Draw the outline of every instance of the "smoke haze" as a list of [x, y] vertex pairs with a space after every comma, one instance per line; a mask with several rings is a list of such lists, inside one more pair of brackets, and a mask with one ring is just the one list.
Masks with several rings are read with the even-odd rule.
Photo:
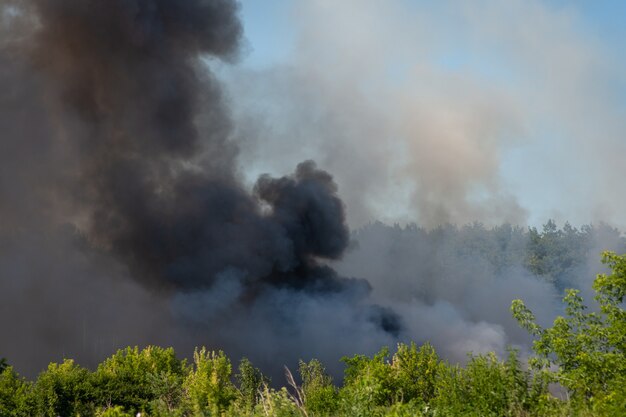
[[[49, 362], [71, 357], [92, 366], [121, 346], [153, 344], [172, 345], [183, 355], [200, 345], [224, 350], [233, 357], [247, 356], [270, 374], [300, 359], [317, 357], [337, 373], [339, 356], [370, 352], [402, 340], [431, 341], [450, 360], [464, 360], [466, 352], [503, 351], [509, 343], [526, 349], [529, 339], [509, 317], [510, 300], [523, 297], [545, 323], [559, 311], [557, 300], [564, 285], [574, 283], [588, 289], [600, 249], [624, 247], [619, 232], [593, 233], [580, 264], [555, 281], [543, 280], [525, 267], [529, 234], [513, 226], [491, 229], [437, 225], [472, 222], [525, 224], [530, 214], [501, 174], [503, 154], [524, 140], [528, 127], [527, 103], [499, 82], [489, 85], [472, 74], [444, 73], [426, 62], [439, 41], [426, 14], [413, 21], [400, 3], [302, 2], [293, 11], [301, 32], [292, 63], [259, 71], [232, 64], [241, 57], [244, 32], [235, 0], [201, 0], [0, 0], [0, 327], [4, 328], [0, 351], [19, 372], [32, 376]], [[374, 219], [418, 222], [429, 229], [367, 224]], [[541, 8], [529, 10], [514, 4], [540, 21], [544, 30], [551, 21]], [[487, 15], [485, 30], [499, 31], [499, 16]], [[470, 249], [478, 241], [491, 248], [488, 252]], [[479, 18], [463, 6], [466, 23]], [[607, 127], [618, 133], [619, 128], [607, 114]], [[579, 62], [581, 78], [592, 58]], [[556, 28], [569, 34], [567, 20]], [[566, 116], [574, 118], [586, 109], [579, 108]], [[570, 92], [578, 79], [561, 87]], [[564, 57], [568, 65], [580, 55]], [[347, 222], [359, 227], [351, 235]], [[507, 261], [494, 262], [493, 252]]]
[[[461, 224], [478, 221], [492, 226], [506, 222], [539, 226], [551, 218], [580, 224], [605, 221], [624, 229], [625, 200], [619, 191], [622, 166], [614, 158], [624, 154], [625, 122], [623, 32], [612, 28], [612, 43], [606, 40], [605, 22], [597, 18], [601, 13], [614, 15], [619, 27], [623, 27], [623, 13], [612, 6], [587, 9], [583, 2], [524, 0], [470, 2], [455, 0], [414, 2], [405, 0], [336, 2], [317, 0], [296, 3], [272, 20], [272, 26], [285, 25], [285, 53], [264, 61], [256, 54], [253, 62], [224, 71], [240, 136], [240, 160], [244, 161], [252, 179], [257, 172], [285, 172], [290, 160], [313, 157], [319, 165], [333, 173], [346, 203], [350, 225], [359, 227], [374, 219], [433, 227], [446, 222]], [[250, 0], [243, 7], [255, 7]]]
[[[101, 356], [102, 349], [129, 343], [180, 343], [190, 351], [192, 344], [205, 344], [242, 354], [251, 329], [258, 329], [274, 361], [273, 341], [291, 339], [296, 346], [305, 345], [317, 316], [345, 316], [339, 328], [325, 328], [323, 340], [329, 340], [347, 327], [362, 340], [346, 342], [346, 348], [390, 341], [400, 330], [399, 318], [392, 311], [367, 303], [370, 288], [366, 281], [341, 277], [319, 261], [339, 258], [350, 241], [343, 208], [332, 177], [309, 161], [299, 164], [294, 174], [279, 179], [261, 175], [251, 194], [239, 184], [235, 167], [236, 145], [230, 141], [230, 120], [218, 85], [199, 60], [205, 56], [227, 60], [237, 55], [241, 29], [234, 1], [120, 1], [109, 2], [69, 0], [2, 4], [8, 32], [24, 30], [4, 43], [3, 59], [10, 62], [2, 77], [4, 141], [10, 148], [3, 156], [2, 216], [7, 224], [3, 231], [4, 254], [3, 295], [10, 300], [3, 304], [3, 319], [24, 334], [8, 341], [3, 351], [21, 366], [30, 355], [18, 352], [23, 344], [54, 354], [76, 354], [77, 338], [83, 337], [82, 350]], [[290, 355], [282, 355], [285, 361], [294, 361], [301, 350], [290, 346]], [[30, 154], [42, 159], [25, 168], [19, 161], [30, 161]], [[92, 315], [81, 314], [93, 302]], [[33, 362], [27, 373], [44, 365]], [[150, 326], [136, 335], [146, 321]]]

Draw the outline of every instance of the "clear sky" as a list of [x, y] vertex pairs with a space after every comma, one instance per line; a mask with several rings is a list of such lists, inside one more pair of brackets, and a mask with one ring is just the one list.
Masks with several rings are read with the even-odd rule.
[[497, 223], [502, 221], [538, 225], [550, 218], [575, 224], [603, 221], [626, 227], [626, 199], [623, 184], [626, 168], [626, 1], [507, 0], [447, 1], [371, 0], [330, 1], [245, 0], [240, 3], [246, 43], [240, 62], [220, 72], [226, 81], [242, 139], [240, 163], [251, 182], [260, 172], [285, 173], [301, 160], [311, 158], [335, 175], [353, 226], [375, 219], [435, 224], [444, 221]]

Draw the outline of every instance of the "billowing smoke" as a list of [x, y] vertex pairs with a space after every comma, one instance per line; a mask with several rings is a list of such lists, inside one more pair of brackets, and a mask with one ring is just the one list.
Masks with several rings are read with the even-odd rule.
[[[308, 0], [274, 8], [267, 20], [255, 20], [254, 13], [245, 14], [252, 24], [283, 28], [279, 39], [257, 35], [260, 52], [242, 65], [224, 70], [240, 137], [240, 159], [246, 162], [252, 181], [258, 172], [285, 172], [293, 159], [312, 158], [335, 175], [353, 228], [375, 220], [435, 226], [448, 222], [462, 224], [477, 221], [490, 225], [503, 223], [541, 225], [551, 218], [581, 224], [604, 221], [625, 228], [626, 199], [618, 192], [625, 168], [615, 158], [625, 152], [626, 119], [622, 89], [626, 64], [622, 54], [623, 32], [609, 28], [603, 17], [624, 15], [614, 4], [590, 13], [585, 2], [575, 5], [543, 0], [478, 1], [444, 0], [433, 2], [358, 0]], [[254, 0], [243, 0], [244, 10], [256, 8]]]
[[462, 226], [444, 225], [431, 230], [411, 225], [405, 227], [385, 225], [377, 222], [356, 230], [353, 236], [357, 243], [336, 266], [341, 273], [365, 277], [373, 288], [371, 298], [380, 305], [393, 307], [406, 325], [402, 335], [418, 342], [430, 341], [447, 359], [463, 361], [470, 350], [475, 353], [494, 351], [504, 356], [507, 346], [519, 347], [524, 355], [528, 353], [531, 339], [512, 317], [510, 311], [511, 299], [523, 299], [531, 307], [542, 326], [550, 326], [556, 314], [565, 315], [560, 301], [566, 288], [579, 288], [587, 304], [594, 309], [592, 283], [596, 274], [604, 270], [599, 260], [601, 251], [610, 250], [626, 253], [626, 240], [619, 231], [603, 224], [577, 229], [568, 224], [559, 229], [554, 222], [547, 223], [544, 229], [531, 230], [506, 224], [490, 228], [478, 223]]
[[[282, 365], [316, 356], [336, 372], [341, 355], [368, 353], [401, 340], [430, 341], [450, 360], [464, 360], [466, 352], [504, 351], [507, 344], [528, 347], [529, 338], [511, 318], [508, 309], [512, 298], [524, 298], [545, 324], [558, 312], [559, 293], [570, 285], [588, 289], [601, 249], [625, 247], [618, 231], [594, 234], [564, 230], [565, 240], [546, 238], [560, 268], [531, 271], [532, 240], [527, 229], [438, 226], [446, 222], [523, 223], [529, 213], [502, 174], [506, 154], [524, 139], [530, 125], [576, 119], [559, 132], [587, 145], [584, 135], [598, 126], [611, 126], [605, 154], [620, 155], [613, 112], [587, 109], [569, 98], [588, 77], [596, 79], [595, 56], [571, 31], [567, 20], [555, 26], [536, 2], [513, 2], [524, 16], [517, 31], [501, 30], [503, 5], [479, 16], [466, 5], [453, 14], [471, 34], [462, 40], [480, 46], [491, 29], [535, 63], [534, 36], [525, 36], [527, 27], [565, 34], [545, 43], [547, 58], [564, 53], [562, 61], [571, 77], [554, 76], [552, 62], [516, 72], [520, 79], [499, 73], [485, 81], [483, 67], [456, 72], [441, 54], [448, 41], [437, 12], [413, 15], [404, 2], [330, 2], [323, 0], [298, 3], [294, 20], [303, 27], [294, 62], [262, 71], [226, 70], [215, 76], [211, 69], [238, 60], [243, 33], [234, 0], [0, 0], [0, 329], [0, 353], [21, 372], [32, 376], [50, 361], [70, 357], [90, 366], [124, 345], [171, 344], [183, 355], [199, 345], [225, 350], [234, 358], [244, 355], [268, 372], [281, 373]], [[376, 218], [416, 221], [430, 228], [370, 225], [350, 235], [346, 222], [362, 225]], [[525, 73], [549, 73], [539, 93]], [[579, 89], [594, 104], [603, 100], [586, 89]], [[535, 168], [523, 170], [525, 178], [538, 178]], [[589, 114], [594, 117], [586, 129], [578, 129]], [[335, 177], [308, 161], [312, 156]], [[570, 42], [583, 48], [568, 54]]]
[[[235, 355], [246, 354], [279, 370], [281, 363], [312, 355], [333, 358], [394, 340], [402, 326], [392, 310], [369, 304], [367, 281], [341, 277], [323, 262], [340, 258], [350, 241], [343, 206], [332, 177], [309, 161], [298, 164], [294, 174], [280, 178], [261, 176], [250, 193], [241, 186], [235, 166], [236, 145], [231, 139], [231, 123], [220, 89], [205, 65], [213, 59], [230, 60], [236, 57], [242, 31], [234, 0], [140, 0], [134, 1], [35, 0], [20, 2], [2, 1], [3, 42], [0, 58], [4, 64], [0, 75], [3, 166], [0, 209], [3, 219], [3, 297], [14, 299], [3, 304], [1, 317], [22, 333], [2, 349], [20, 368], [33, 353], [18, 354], [18, 346], [31, 345], [42, 356], [59, 353], [93, 357], [109, 346], [130, 343], [177, 343], [189, 350], [192, 345], [207, 344]], [[87, 346], [100, 337], [106, 340], [100, 350]], [[77, 339], [82, 339], [82, 352], [76, 352]], [[32, 370], [43, 365], [34, 360]], [[116, 290], [106, 288], [115, 282]]]

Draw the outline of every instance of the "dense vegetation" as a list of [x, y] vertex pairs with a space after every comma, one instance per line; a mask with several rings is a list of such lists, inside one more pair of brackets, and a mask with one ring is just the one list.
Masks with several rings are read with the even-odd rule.
[[[6, 361], [0, 361], [0, 416], [133, 416], [140, 411], [143, 416], [413, 416], [571, 416], [609, 416], [624, 415], [626, 407], [626, 312], [623, 307], [626, 293], [626, 257], [607, 252], [602, 259], [612, 272], [598, 275], [594, 283], [599, 310], [588, 312], [576, 289], [567, 291], [565, 298], [566, 314], [556, 319], [550, 328], [542, 328], [536, 323], [532, 313], [521, 300], [514, 300], [511, 308], [514, 316], [535, 338], [534, 346], [535, 356], [524, 366], [513, 349], [504, 360], [492, 354], [471, 356], [464, 367], [441, 360], [432, 346], [427, 343], [422, 346], [399, 344], [393, 354], [386, 347], [372, 357], [361, 355], [344, 358], [345, 366], [343, 385], [336, 386], [319, 361], [301, 362], [296, 377], [286, 368], [285, 387], [278, 389], [257, 369], [244, 358], [236, 371], [225, 353], [199, 349], [194, 352], [192, 364], [177, 358], [173, 350], [156, 347], [122, 349], [104, 361], [92, 372], [69, 360], [59, 364], [53, 362], [33, 383], [21, 378]], [[550, 394], [556, 383], [564, 395]]]

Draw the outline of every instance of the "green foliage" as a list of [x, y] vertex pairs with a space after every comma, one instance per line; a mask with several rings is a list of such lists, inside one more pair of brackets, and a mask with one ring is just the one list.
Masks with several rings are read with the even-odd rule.
[[254, 416], [275, 417], [302, 417], [302, 412], [292, 400], [288, 392], [284, 387], [279, 390], [271, 389], [265, 385], [259, 398], [259, 402], [255, 408]]
[[472, 356], [464, 369], [457, 366], [442, 365], [437, 386], [437, 395], [433, 403], [441, 412], [451, 415], [504, 416], [522, 415], [532, 410], [536, 410], [542, 396], [547, 395], [547, 384], [532, 378], [528, 371], [523, 370], [514, 350], [510, 350], [508, 359], [502, 362], [492, 353], [485, 355]]
[[[136, 348], [122, 349], [106, 360], [92, 373], [68, 360], [59, 365], [52, 363], [33, 385], [20, 378], [10, 367], [0, 374], [0, 416], [15, 417], [38, 416], [131, 417], [139, 411], [146, 417], [185, 417], [208, 416], [254, 417], [379, 416], [509, 416], [513, 417], [589, 415], [619, 415], [624, 406], [623, 377], [615, 377], [608, 386], [610, 393], [592, 407], [582, 408], [550, 396], [547, 389], [549, 371], [533, 372], [524, 369], [514, 350], [504, 362], [492, 354], [471, 356], [466, 366], [451, 365], [439, 360], [434, 348], [428, 343], [420, 346], [400, 344], [392, 356], [386, 347], [372, 357], [360, 355], [342, 359], [346, 364], [343, 388], [336, 387], [320, 361], [300, 362], [299, 369], [302, 385], [298, 386], [289, 372], [288, 383], [295, 392], [291, 394], [286, 388], [275, 389], [268, 386], [268, 381], [246, 358], [240, 362], [236, 388], [231, 381], [231, 363], [224, 353], [202, 349], [194, 351], [194, 364], [189, 367], [177, 360], [172, 350], [152, 347], [140, 351]], [[110, 389], [106, 402], [101, 398]], [[594, 414], [580, 414], [593, 409]]]
[[439, 359], [433, 347], [427, 342], [418, 349], [415, 343], [408, 345], [400, 343], [393, 357], [391, 366], [393, 371], [394, 385], [397, 392], [402, 402], [416, 401], [420, 403], [427, 403], [434, 397], [437, 374], [439, 367]]
[[326, 372], [326, 370], [320, 361], [314, 359], [307, 363], [300, 360], [299, 367], [299, 371], [302, 381], [302, 389], [305, 399], [304, 406], [311, 416], [318, 416], [333, 415], [338, 408], [339, 402], [338, 391], [332, 382], [332, 378]]
[[[239, 363], [236, 386], [231, 382], [232, 366], [225, 354], [202, 349], [194, 351], [194, 363], [190, 366], [176, 358], [173, 350], [155, 347], [123, 349], [107, 359], [92, 373], [68, 360], [60, 364], [51, 364], [33, 384], [21, 379], [8, 365], [0, 374], [0, 416], [14, 417], [37, 416], [130, 417], [139, 411], [146, 417], [236, 416], [241, 417], [404, 416], [443, 417], [447, 416], [516, 417], [543, 416], [626, 416], [626, 315], [624, 299], [626, 295], [626, 257], [606, 252], [603, 260], [612, 273], [598, 275], [594, 283], [597, 307], [588, 309], [578, 291], [568, 290], [564, 299], [565, 315], [555, 319], [552, 327], [542, 328], [522, 301], [514, 299], [511, 309], [517, 321], [535, 337], [533, 346], [536, 356], [530, 359], [528, 368], [521, 363], [515, 350], [510, 350], [507, 358], [502, 360], [493, 353], [470, 356], [465, 366], [442, 362], [431, 345], [399, 344], [393, 354], [385, 347], [373, 356], [357, 355], [341, 359], [346, 364], [343, 387], [336, 387], [320, 361], [314, 360], [299, 363], [301, 386], [297, 385], [291, 373], [287, 370], [287, 381], [292, 391], [271, 388], [267, 379], [245, 358]], [[552, 396], [547, 388], [552, 381], [569, 390], [567, 400]], [[558, 233], [550, 226], [545, 234]]]
[[34, 385], [35, 407], [38, 415], [50, 417], [63, 416], [76, 416], [90, 414], [92, 410], [92, 403], [93, 393], [89, 371], [75, 364], [73, 360], [65, 360], [62, 364], [51, 363], [46, 371], [41, 373]]
[[[435, 395], [438, 376], [441, 366], [437, 355], [433, 347], [428, 343], [419, 348], [413, 343], [407, 345], [400, 343], [396, 352], [389, 362], [389, 351], [386, 347], [371, 358], [361, 355], [356, 355], [351, 358], [342, 359], [346, 364], [344, 386], [340, 392], [342, 410], [349, 415], [373, 415], [383, 412], [383, 408], [402, 403], [407, 404], [406, 409], [418, 408], [430, 402]], [[394, 412], [400, 412], [404, 408], [399, 408]]]
[[178, 410], [178, 406], [181, 404], [183, 396], [183, 387], [182, 389], [183, 374], [179, 373], [162, 371], [158, 373], [148, 373], [147, 378], [151, 392], [155, 399], [151, 401], [149, 408], [151, 411], [150, 415], [157, 417], [173, 417], [181, 415], [182, 410]]
[[599, 274], [594, 282], [595, 298], [599, 306], [599, 311], [589, 312], [577, 290], [568, 290], [563, 300], [566, 306], [566, 317], [556, 317], [552, 327], [544, 329], [537, 324], [531, 311], [519, 300], [514, 301], [511, 308], [514, 316], [524, 328], [536, 337], [533, 347], [538, 356], [534, 361], [535, 366], [546, 371], [551, 365], [557, 367], [557, 371], [549, 375], [569, 390], [574, 401], [578, 403], [580, 408], [592, 409], [604, 415], [611, 415], [615, 412], [626, 410], [626, 359], [626, 313], [624, 309], [624, 297], [626, 293], [626, 255], [619, 256], [610, 252], [604, 252], [603, 262], [612, 270], [612, 274]]
[[380, 410], [380, 415], [386, 417], [413, 417], [427, 415], [430, 410], [428, 406], [424, 406], [415, 401], [411, 401], [407, 403], [402, 402], [393, 404], [392, 406], [384, 410]]
[[177, 406], [182, 396], [181, 384], [186, 372], [185, 363], [178, 360], [172, 348], [163, 348], [150, 346], [140, 351], [138, 347], [122, 349], [99, 365], [93, 376], [96, 401], [99, 406], [119, 405], [125, 410], [134, 413], [156, 409], [171, 409]]
[[132, 413], [128, 413], [124, 411], [123, 407], [119, 406], [114, 406], [116, 407], [111, 407], [104, 409], [100, 411], [95, 415], [98, 417], [134, 417]]
[[393, 371], [388, 361], [389, 357], [389, 349], [385, 347], [371, 358], [363, 355], [356, 355], [350, 358], [345, 357], [341, 359], [346, 365], [344, 376], [344, 386], [340, 391], [340, 406], [345, 414], [357, 416], [367, 416], [372, 415], [378, 407], [391, 405], [397, 396], [392, 375]]
[[7, 417], [25, 417], [31, 415], [31, 384], [19, 377], [12, 367], [7, 366], [0, 373], [0, 416]]
[[265, 377], [257, 367], [256, 369], [247, 358], [243, 358], [240, 362], [236, 379], [238, 384], [239, 394], [239, 401], [245, 411], [251, 411], [259, 402], [262, 391], [269, 383], [269, 378]]
[[232, 369], [231, 362], [222, 351], [216, 352], [207, 350], [203, 348], [194, 352], [194, 369], [188, 374], [183, 383], [183, 387], [188, 404], [195, 415], [221, 415], [227, 410], [236, 397], [236, 389], [230, 380]]
[[542, 232], [538, 232], [535, 228], [529, 228], [526, 256], [524, 264], [529, 271], [562, 289], [571, 284], [571, 277], [581, 274], [576, 270], [584, 264], [597, 236], [611, 234], [616, 232], [605, 225], [601, 225], [597, 228], [590, 226], [584, 226], [579, 230], [567, 223], [559, 230], [554, 220], [549, 220], [543, 227]]
[[522, 264], [527, 248], [527, 237], [521, 227], [504, 224], [487, 230], [483, 224], [474, 222], [459, 229], [452, 229], [451, 234], [454, 238], [454, 246], [458, 254], [465, 257], [476, 257], [487, 260], [493, 266], [495, 271], [499, 273], [509, 267]]
[[498, 276], [512, 268], [523, 266], [538, 277], [553, 284], [560, 290], [571, 286], [585, 277], [587, 260], [594, 255], [601, 243], [611, 250], [626, 251], [626, 240], [618, 230], [601, 223], [595, 226], [587, 225], [576, 228], [567, 223], [560, 229], [554, 221], [548, 221], [543, 227], [526, 229], [508, 224], [488, 228], [478, 222], [460, 227], [448, 224], [430, 230], [413, 225], [401, 226], [389, 226], [376, 222], [355, 231], [355, 239], [361, 243], [361, 249], [352, 254], [350, 258], [361, 261], [362, 267], [353, 267], [357, 275], [370, 276], [371, 257], [384, 249], [385, 253], [381, 260], [379, 273], [383, 273], [388, 264], [394, 267], [394, 276], [409, 281], [421, 268], [416, 262], [428, 267], [422, 272], [445, 276], [453, 265], [469, 265], [468, 260], [477, 260], [491, 269]]

